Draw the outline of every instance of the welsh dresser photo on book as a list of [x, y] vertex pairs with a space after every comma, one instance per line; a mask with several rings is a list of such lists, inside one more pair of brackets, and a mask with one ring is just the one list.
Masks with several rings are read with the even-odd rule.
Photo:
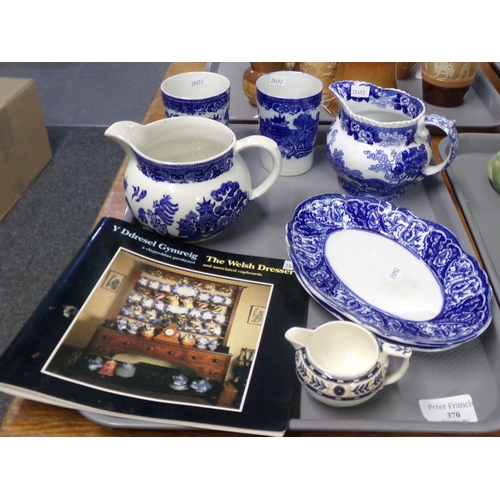
[[186, 366], [194, 371], [196, 376], [208, 378], [221, 383], [225, 380], [231, 357], [227, 345], [231, 332], [235, 312], [238, 305], [243, 287], [225, 284], [221, 285], [207, 280], [191, 279], [172, 272], [167, 272], [148, 266], [133, 282], [125, 294], [126, 298], [115, 318], [98, 327], [87, 348], [87, 353], [112, 357], [118, 354], [142, 355]]
[[169, 401], [187, 404], [218, 406], [238, 410], [244, 399], [244, 393], [251, 374], [252, 354], [258, 348], [273, 285], [221, 276], [208, 264], [198, 266], [199, 271], [173, 265], [167, 265], [120, 247], [95, 284], [94, 288], [81, 308], [43, 371], [54, 376], [107, 391], [161, 401]]

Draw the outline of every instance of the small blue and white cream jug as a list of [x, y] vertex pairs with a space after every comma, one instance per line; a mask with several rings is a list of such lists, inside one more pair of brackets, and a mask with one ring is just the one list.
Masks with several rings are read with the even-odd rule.
[[[237, 140], [232, 130], [220, 122], [203, 117], [183, 116], [163, 119], [144, 125], [129, 121], [116, 122], [106, 130], [105, 135], [120, 144], [129, 158], [124, 177], [124, 185], [126, 200], [135, 217], [145, 226], [161, 234], [192, 242], [205, 240], [217, 235], [234, 222], [250, 202], [265, 193], [278, 178], [281, 170], [281, 155], [276, 143], [268, 138], [256, 135]], [[271, 158], [270, 173], [260, 185], [253, 189], [247, 165], [239, 153], [246, 148], [259, 148], [265, 150]]]
[[[295, 361], [297, 377], [305, 389], [312, 397], [329, 406], [344, 407], [358, 405], [369, 400], [385, 386], [397, 382], [407, 372], [412, 351], [409, 347], [401, 346], [386, 342], [379, 342], [373, 334], [360, 325], [347, 321], [332, 321], [323, 324], [313, 330], [299, 327], [290, 328], [284, 336], [295, 348]], [[392, 356], [402, 358], [398, 367], [388, 374], [389, 360]]]
[[[348, 194], [356, 196], [370, 195], [382, 199], [394, 199], [402, 196], [409, 185], [416, 183], [447, 168], [454, 160], [458, 150], [458, 136], [455, 122], [436, 114], [425, 115], [425, 103], [401, 90], [380, 87], [366, 82], [349, 80], [345, 80], [332, 83], [329, 88], [338, 100], [339, 114], [332, 124], [327, 135], [326, 148], [327, 156], [338, 176], [341, 185]], [[427, 126], [434, 126], [444, 131], [450, 139], [450, 148], [448, 156], [444, 161], [436, 165], [431, 165], [432, 156], [431, 139]]]

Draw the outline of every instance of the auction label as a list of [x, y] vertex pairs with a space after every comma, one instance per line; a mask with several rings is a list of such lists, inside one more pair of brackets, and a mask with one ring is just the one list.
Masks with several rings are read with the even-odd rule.
[[351, 88], [351, 97], [366, 98], [370, 97], [370, 87], [365, 85], [353, 85]]
[[203, 79], [198, 77], [196, 78], [192, 78], [189, 80], [191, 87], [195, 87], [197, 86], [204, 85], [205, 83]]
[[405, 271], [400, 268], [396, 267], [393, 267], [390, 271], [387, 276], [387, 280], [393, 283], [399, 284]]
[[473, 402], [471, 396], [466, 394], [458, 396], [436, 399], [420, 400], [419, 404], [423, 415], [427, 421], [436, 422], [476, 422], [478, 421]]
[[289, 260], [285, 260], [283, 265], [283, 269], [292, 270], [293, 270], [293, 265], [291, 261]]
[[287, 84], [287, 77], [285, 76], [272, 76], [269, 81], [270, 85], [279, 86], [285, 87]]

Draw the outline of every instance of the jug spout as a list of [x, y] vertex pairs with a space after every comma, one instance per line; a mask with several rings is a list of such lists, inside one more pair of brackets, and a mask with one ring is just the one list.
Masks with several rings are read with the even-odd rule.
[[285, 333], [285, 338], [289, 341], [296, 350], [306, 347], [306, 341], [313, 333], [313, 331], [305, 328], [298, 327], [294, 327], [290, 329]]
[[115, 141], [122, 147], [129, 158], [135, 157], [132, 146], [135, 143], [140, 139], [142, 132], [144, 126], [138, 123], [130, 121], [121, 121], [113, 124], [105, 131], [104, 135]]
[[334, 82], [329, 85], [329, 87], [330, 91], [334, 94], [336, 98], [341, 98], [340, 89], [339, 82]]
[[341, 80], [342, 81], [337, 81], [330, 84], [329, 89], [337, 99], [343, 102], [349, 97], [349, 92], [351, 88], [351, 85], [362, 84], [366, 82], [347, 81]]
[[362, 84], [365, 82], [349, 81], [340, 80], [332, 83], [328, 86], [331, 92], [335, 99], [333, 99], [333, 109], [335, 109], [335, 114], [338, 114], [341, 109], [350, 114], [349, 112], [348, 101], [351, 96], [351, 85]]

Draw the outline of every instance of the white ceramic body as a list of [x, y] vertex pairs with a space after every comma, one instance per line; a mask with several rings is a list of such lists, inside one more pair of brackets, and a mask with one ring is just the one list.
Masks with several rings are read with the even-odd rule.
[[[217, 235], [236, 220], [249, 202], [265, 193], [278, 178], [281, 167], [281, 157], [278, 147], [274, 141], [262, 136], [251, 136], [237, 141], [231, 129], [216, 121], [198, 117], [176, 117], [157, 121], [144, 126], [133, 122], [117, 122], [104, 133], [123, 147], [129, 159], [125, 172], [124, 186], [126, 199], [135, 217], [144, 225], [162, 234], [188, 241], [201, 241]], [[250, 172], [239, 152], [248, 148], [258, 148], [267, 152], [272, 164], [271, 174], [257, 187], [252, 189]], [[143, 152], [157, 151], [157, 158], [148, 155]], [[168, 159], [163, 161], [160, 156]]]
[[[287, 331], [285, 336], [296, 350], [296, 372], [300, 382], [312, 397], [325, 404], [336, 407], [345, 407], [357, 405], [369, 400], [386, 385], [396, 382], [406, 373], [412, 353], [411, 349], [384, 342], [380, 343], [373, 334], [358, 324], [345, 321], [334, 321], [323, 324], [314, 330], [296, 327]], [[403, 362], [393, 374], [387, 374], [390, 356], [403, 357]]]
[[[333, 83], [330, 88], [337, 98], [340, 112], [328, 131], [326, 148], [327, 156], [338, 175], [341, 184], [348, 194], [355, 196], [369, 195], [384, 199], [395, 199], [403, 195], [407, 187], [447, 168], [453, 161], [458, 150], [458, 137], [455, 122], [436, 114], [425, 115], [425, 107], [422, 101], [400, 90], [383, 88], [364, 82], [346, 80]], [[450, 139], [450, 151], [448, 157], [438, 165], [431, 165], [432, 151], [429, 132], [427, 128], [430, 124], [444, 131]], [[367, 96], [356, 97], [365, 88]]]
[[229, 126], [230, 81], [223, 75], [211, 72], [188, 72], [173, 76], [165, 80], [161, 86], [161, 92], [166, 117], [185, 116], [199, 116], [216, 120]]
[[280, 71], [263, 75], [256, 82], [257, 103], [260, 133], [276, 141], [282, 154], [283, 164], [281, 175], [286, 176], [300, 175], [308, 171], [312, 167], [319, 120], [319, 108], [321, 101], [323, 86], [319, 79], [306, 73], [290, 71]]

